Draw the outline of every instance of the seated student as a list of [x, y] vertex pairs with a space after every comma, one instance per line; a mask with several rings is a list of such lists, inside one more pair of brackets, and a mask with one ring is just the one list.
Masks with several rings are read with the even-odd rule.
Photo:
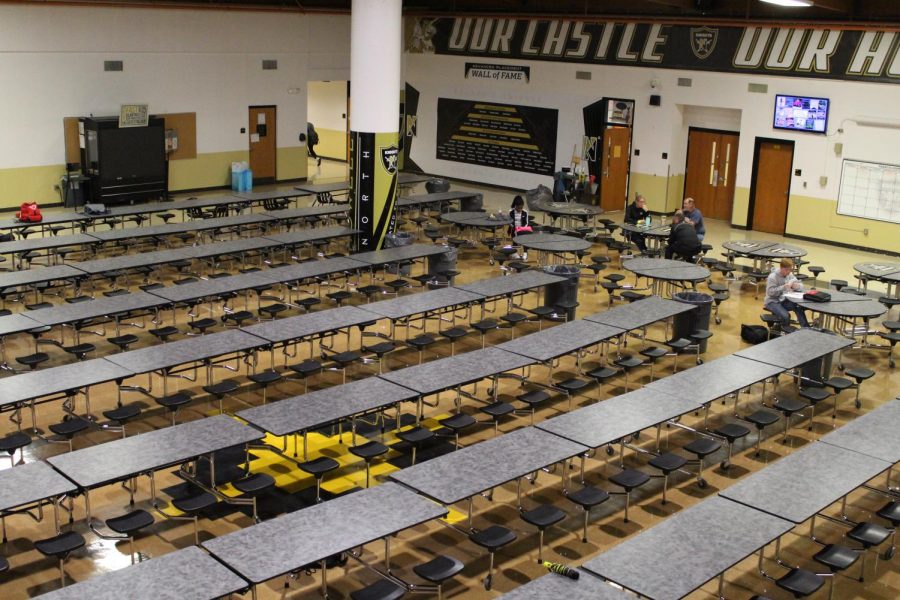
[[693, 226], [685, 221], [682, 211], [678, 210], [674, 215], [665, 253], [665, 258], [670, 259], [676, 256], [684, 260], [689, 261], [697, 254], [701, 251], [701, 245]]
[[[532, 225], [528, 214], [524, 207], [524, 199], [519, 194], [513, 199], [509, 216], [511, 223], [509, 227], [509, 233], [510, 237], [514, 237], [519, 234], [524, 234], [532, 232]], [[523, 260], [527, 260], [527, 252], [524, 252], [521, 257]], [[520, 258], [517, 253], [513, 258]]]
[[682, 212], [683, 212], [686, 222], [693, 225], [697, 234], [698, 239], [702, 242], [705, 236], [705, 225], [703, 220], [703, 216], [700, 210], [695, 207], [695, 203], [693, 199], [689, 197], [684, 199]]
[[763, 308], [771, 312], [781, 319], [782, 327], [790, 325], [790, 316], [788, 311], [793, 311], [796, 315], [798, 321], [802, 327], [808, 327], [809, 325], [803, 308], [786, 298], [785, 294], [790, 291], [803, 291], [803, 285], [794, 275], [792, 271], [794, 264], [791, 258], [782, 258], [778, 267], [773, 268], [767, 279], [766, 286], [766, 295]]
[[[638, 194], [635, 198], [634, 202], [627, 207], [625, 213], [624, 222], [628, 224], [634, 224], [643, 223], [650, 213], [646, 210], [646, 201], [643, 195]], [[646, 251], [645, 235], [638, 233], [634, 233], [628, 232], [628, 238], [635, 243], [641, 251]]]

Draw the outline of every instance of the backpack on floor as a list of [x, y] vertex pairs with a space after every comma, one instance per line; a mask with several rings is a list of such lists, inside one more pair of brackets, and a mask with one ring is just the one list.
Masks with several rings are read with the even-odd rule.
[[766, 327], [759, 325], [753, 325], [741, 324], [741, 339], [753, 345], [767, 341], [768, 337], [768, 331]]

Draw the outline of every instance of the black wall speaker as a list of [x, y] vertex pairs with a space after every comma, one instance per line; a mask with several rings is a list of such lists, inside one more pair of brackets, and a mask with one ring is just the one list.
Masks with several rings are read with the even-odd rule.
[[651, 95], [650, 97], [649, 104], [652, 106], [660, 106], [661, 102], [661, 96], [659, 95]]

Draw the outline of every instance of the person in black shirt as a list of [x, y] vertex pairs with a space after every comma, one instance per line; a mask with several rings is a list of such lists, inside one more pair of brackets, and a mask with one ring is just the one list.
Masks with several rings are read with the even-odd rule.
[[701, 243], [692, 224], [685, 222], [684, 214], [681, 210], [677, 210], [674, 215], [673, 222], [668, 239], [668, 244], [665, 253], [665, 258], [670, 259], [677, 255], [681, 259], [688, 261], [701, 251]]
[[[624, 220], [626, 224], [634, 224], [643, 223], [650, 213], [646, 210], [646, 199], [639, 194], [635, 197], [635, 201], [626, 208]], [[629, 239], [636, 244], [641, 251], [646, 251], [645, 235], [639, 233], [629, 232]]]

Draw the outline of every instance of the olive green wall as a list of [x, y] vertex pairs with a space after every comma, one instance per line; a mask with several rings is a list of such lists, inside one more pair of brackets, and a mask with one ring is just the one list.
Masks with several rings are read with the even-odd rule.
[[659, 213], [671, 213], [681, 206], [684, 175], [680, 174], [674, 175], [668, 177], [649, 174], [632, 172], [630, 178], [629, 202], [634, 198], [635, 194], [639, 193], [644, 195], [647, 201], [648, 211]]
[[[0, 209], [18, 207], [22, 202], [31, 201], [46, 205], [60, 203], [60, 193], [53, 187], [58, 185], [65, 172], [64, 164], [35, 167], [26, 167], [10, 169], [0, 169]], [[249, 160], [248, 150], [227, 152], [200, 154], [194, 159], [171, 161], [169, 171], [169, 189], [173, 192], [196, 189], [223, 187], [231, 187], [231, 162]], [[276, 161], [276, 174], [279, 181], [307, 178], [306, 147], [301, 147], [277, 148]]]

